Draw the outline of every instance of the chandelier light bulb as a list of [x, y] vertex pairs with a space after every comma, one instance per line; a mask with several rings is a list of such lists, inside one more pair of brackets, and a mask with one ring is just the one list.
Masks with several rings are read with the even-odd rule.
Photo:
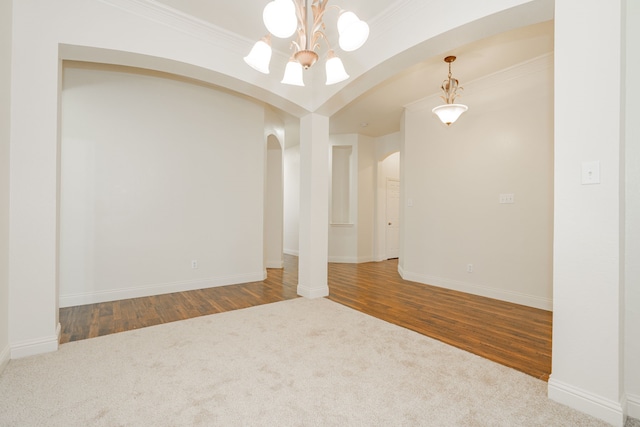
[[298, 86], [304, 86], [303, 75], [303, 68], [301, 64], [294, 59], [290, 59], [286, 66], [284, 76], [281, 83], [286, 84]]
[[269, 74], [269, 65], [272, 53], [272, 50], [270, 44], [270, 37], [268, 36], [255, 43], [255, 44], [248, 55], [243, 59], [247, 64], [258, 71], [265, 74]]
[[339, 44], [341, 49], [348, 52], [357, 50], [359, 48], [365, 43], [368, 38], [369, 32], [369, 27], [367, 23], [359, 19], [353, 12], [347, 11], [343, 11], [340, 15], [337, 23], [339, 35]]
[[[325, 13], [329, 7], [341, 10], [337, 19], [338, 37], [338, 43], [343, 51], [348, 52], [356, 50], [365, 43], [369, 35], [369, 26], [352, 12], [342, 10], [337, 5], [328, 6], [329, 0], [270, 0], [263, 9], [263, 20], [269, 34], [256, 44], [248, 55], [244, 58], [245, 62], [258, 71], [267, 74], [269, 73], [269, 63], [272, 55], [271, 44], [271, 36], [285, 39], [294, 36], [290, 44], [292, 55], [285, 68], [285, 72], [281, 83], [300, 86], [304, 86], [303, 71], [312, 67], [319, 59], [320, 52], [325, 42], [328, 51], [325, 64], [326, 70], [326, 84], [329, 85], [341, 82], [349, 78], [342, 62], [335, 54], [332, 47], [325, 33], [326, 26], [324, 21]], [[311, 20], [307, 16], [309, 12], [313, 13]]]
[[330, 51], [325, 65], [326, 71], [326, 85], [330, 85], [338, 83], [350, 78], [346, 71], [342, 62], [334, 53], [333, 51]]
[[263, 14], [263, 21], [268, 31], [276, 37], [281, 38], [287, 38], [291, 36], [295, 33], [297, 26], [297, 20], [295, 8], [292, 0], [273, 0], [264, 7]]

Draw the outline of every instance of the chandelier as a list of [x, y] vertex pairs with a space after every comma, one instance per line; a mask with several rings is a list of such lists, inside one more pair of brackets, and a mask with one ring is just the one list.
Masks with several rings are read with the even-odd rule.
[[456, 60], [456, 56], [448, 56], [443, 59], [449, 66], [448, 78], [444, 80], [441, 88], [444, 95], [440, 97], [447, 103], [433, 108], [432, 112], [437, 115], [442, 122], [448, 126], [455, 122], [468, 108], [466, 105], [453, 103], [458, 95], [456, 90], [464, 88], [460, 87], [458, 80], [452, 77], [451, 67], [451, 63]]
[[[311, 67], [318, 61], [319, 57], [317, 50], [320, 46], [321, 39], [325, 41], [328, 47], [325, 64], [327, 85], [338, 83], [349, 78], [342, 62], [331, 47], [324, 32], [326, 28], [323, 18], [327, 8], [328, 0], [315, 0], [311, 1], [312, 21], [307, 21], [307, 0], [273, 0], [265, 6], [263, 13], [263, 20], [269, 34], [256, 43], [250, 52], [244, 59], [246, 63], [258, 71], [269, 75], [269, 65], [271, 57], [271, 36], [286, 39], [296, 34], [295, 38], [291, 43], [292, 54], [286, 66], [284, 76], [281, 82], [285, 84], [304, 86], [303, 71]], [[359, 19], [353, 12], [345, 11], [337, 6], [331, 6], [340, 10], [337, 25], [339, 37], [339, 45], [342, 50], [348, 52], [356, 50], [366, 42], [369, 34], [369, 28], [367, 24]]]

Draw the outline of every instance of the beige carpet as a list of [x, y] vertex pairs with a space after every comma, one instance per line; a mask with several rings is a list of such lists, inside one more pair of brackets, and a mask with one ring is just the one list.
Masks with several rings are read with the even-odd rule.
[[605, 424], [546, 399], [546, 383], [463, 351], [324, 299], [299, 299], [287, 301], [183, 321], [62, 345], [58, 352], [12, 361], [0, 378], [0, 426], [315, 426], [600, 426]]

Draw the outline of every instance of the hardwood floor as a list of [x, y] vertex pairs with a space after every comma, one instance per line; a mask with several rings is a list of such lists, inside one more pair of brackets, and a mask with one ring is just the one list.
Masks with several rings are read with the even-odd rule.
[[[551, 312], [402, 280], [397, 271], [397, 259], [382, 262], [357, 264], [329, 264], [328, 277], [330, 292], [329, 299], [373, 316], [401, 326], [547, 381], [551, 370], [551, 337], [552, 317]], [[285, 269], [268, 269], [268, 277], [265, 281], [73, 307], [60, 309], [60, 321], [62, 326], [61, 343], [79, 340], [194, 317], [296, 298], [297, 274], [297, 257], [285, 256]]]
[[287, 256], [285, 260], [285, 269], [269, 269], [267, 279], [262, 282], [256, 282], [160, 295], [63, 308], [59, 312], [61, 327], [60, 344], [170, 322], [290, 299], [297, 298], [297, 257]]
[[409, 329], [547, 381], [551, 371], [551, 352], [552, 312], [403, 280], [397, 272], [398, 260], [389, 260], [384, 262], [357, 264], [330, 264], [329, 273], [330, 299], [370, 315]]

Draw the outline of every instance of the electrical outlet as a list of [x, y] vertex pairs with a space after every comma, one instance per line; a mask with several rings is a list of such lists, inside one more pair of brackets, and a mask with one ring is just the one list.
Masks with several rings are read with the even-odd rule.
[[467, 267], [467, 271], [468, 273], [472, 273], [473, 271], [473, 264], [468, 264]]
[[197, 269], [198, 267], [198, 261], [196, 260], [191, 260], [191, 268], [193, 269]]
[[500, 194], [499, 197], [499, 203], [502, 204], [511, 204], [515, 203], [514, 193], [509, 193], [507, 194]]

